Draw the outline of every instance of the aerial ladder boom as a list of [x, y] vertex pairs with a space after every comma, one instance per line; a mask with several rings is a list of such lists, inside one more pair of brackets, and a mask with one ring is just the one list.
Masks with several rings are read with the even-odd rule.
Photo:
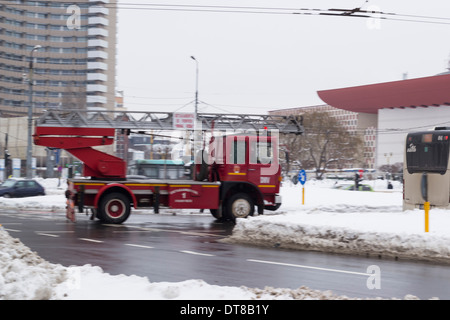
[[102, 178], [114, 178], [121, 179], [125, 178], [126, 170], [126, 164], [122, 159], [92, 148], [92, 147], [97, 146], [111, 145], [114, 141], [115, 132], [115, 128], [85, 128], [63, 127], [56, 128], [52, 127], [37, 127], [34, 136], [34, 144], [54, 148], [63, 149], [67, 151], [77, 158], [83, 161], [83, 175], [88, 176]]
[[[36, 127], [72, 127], [107, 128], [137, 130], [173, 130], [175, 129], [173, 124], [176, 112], [159, 112], [125, 111], [118, 112], [112, 111], [68, 110], [55, 110], [51, 109], [44, 112], [40, 117], [36, 119]], [[293, 115], [286, 116], [278, 115], [229, 114], [207, 113], [199, 113], [197, 116], [197, 127], [204, 131], [211, 130], [230, 130], [234, 131], [241, 130], [277, 130], [281, 133], [285, 133], [302, 134], [303, 130], [302, 121], [302, 117]]]

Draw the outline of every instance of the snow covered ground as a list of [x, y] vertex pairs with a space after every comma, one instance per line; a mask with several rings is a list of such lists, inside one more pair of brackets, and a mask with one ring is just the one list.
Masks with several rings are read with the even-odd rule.
[[283, 191], [283, 205], [277, 214], [261, 216], [243, 220], [239, 220], [229, 241], [258, 243], [273, 246], [291, 248], [398, 258], [446, 262], [450, 262], [450, 211], [434, 209], [430, 210], [430, 231], [425, 233], [424, 210], [402, 211], [402, 185], [394, 182], [394, 190], [386, 189], [386, 181], [378, 180], [369, 182], [374, 188], [376, 192], [359, 192], [333, 189], [333, 181], [312, 181], [305, 186], [305, 205], [301, 205], [301, 186], [284, 186]]
[[[432, 209], [430, 213], [430, 233], [424, 233], [424, 214], [420, 210], [401, 212], [401, 185], [394, 184], [394, 190], [387, 190], [385, 181], [370, 182], [377, 192], [357, 192], [333, 189], [333, 181], [308, 181], [305, 187], [305, 204], [301, 205], [301, 186], [288, 183], [282, 188], [283, 205], [277, 212], [238, 221], [229, 240], [235, 242], [257, 240], [264, 245], [369, 255], [377, 255], [426, 260], [450, 261], [450, 238], [447, 233], [450, 228], [450, 212]], [[48, 263], [16, 239], [12, 238], [7, 231], [0, 227], [0, 299], [97, 299], [123, 299], [123, 292], [134, 293], [127, 299], [204, 299], [209, 300], [232, 299], [348, 299], [328, 291], [323, 292], [303, 287], [296, 289], [231, 287], [211, 285], [201, 280], [195, 279], [176, 283], [162, 282], [155, 283], [146, 278], [133, 275], [109, 275], [96, 266], [65, 266]], [[56, 179], [40, 180], [46, 186], [47, 196], [22, 199], [0, 199], [0, 208], [35, 209], [53, 211], [61, 210], [65, 208], [64, 190], [65, 182], [58, 188]]]

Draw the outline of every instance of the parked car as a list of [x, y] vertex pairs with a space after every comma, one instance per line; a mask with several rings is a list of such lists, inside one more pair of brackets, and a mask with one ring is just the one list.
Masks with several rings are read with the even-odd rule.
[[[345, 184], [341, 185], [336, 185], [332, 188], [338, 189], [345, 190], [355, 190], [355, 185], [353, 184]], [[373, 189], [370, 185], [364, 184], [359, 184], [358, 191], [373, 191]]]
[[0, 185], [0, 195], [6, 198], [17, 197], [24, 197], [41, 195], [45, 195], [45, 191], [44, 187], [34, 180], [23, 180], [9, 179], [5, 181]]

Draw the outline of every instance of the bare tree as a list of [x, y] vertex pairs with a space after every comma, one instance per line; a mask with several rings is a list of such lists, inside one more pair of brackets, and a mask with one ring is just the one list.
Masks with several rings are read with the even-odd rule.
[[351, 166], [361, 166], [361, 159], [362, 141], [361, 137], [347, 131], [336, 119], [332, 117], [326, 112], [310, 112], [303, 115], [303, 123], [305, 131], [301, 136], [284, 139], [283, 143], [290, 152], [289, 161], [291, 163], [298, 162], [303, 169], [314, 169], [316, 173], [316, 177], [321, 179], [326, 169], [334, 168], [339, 169]]
[[288, 173], [292, 170], [297, 170], [302, 167], [301, 160], [299, 156], [301, 148], [301, 139], [300, 135], [285, 134], [280, 137], [281, 142], [280, 147], [280, 163], [284, 171]]

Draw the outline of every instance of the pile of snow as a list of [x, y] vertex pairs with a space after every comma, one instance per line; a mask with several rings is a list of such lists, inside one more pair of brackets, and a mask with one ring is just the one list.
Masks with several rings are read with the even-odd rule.
[[387, 190], [385, 181], [373, 181], [375, 192], [359, 192], [334, 189], [329, 182], [312, 182], [305, 186], [305, 204], [302, 206], [301, 185], [290, 185], [283, 188], [283, 205], [280, 209], [281, 213], [239, 220], [227, 242], [257, 243], [261, 245], [309, 250], [367, 255], [446, 262], [450, 262], [450, 211], [434, 209], [430, 210], [430, 232], [424, 233], [424, 210], [402, 211], [402, 198], [401, 185], [396, 185], [395, 189]]
[[53, 297], [55, 286], [64, 282], [68, 279], [66, 268], [62, 266], [49, 263], [41, 258], [18, 240], [10, 237], [8, 233], [0, 227], [0, 299], [49, 299]]

